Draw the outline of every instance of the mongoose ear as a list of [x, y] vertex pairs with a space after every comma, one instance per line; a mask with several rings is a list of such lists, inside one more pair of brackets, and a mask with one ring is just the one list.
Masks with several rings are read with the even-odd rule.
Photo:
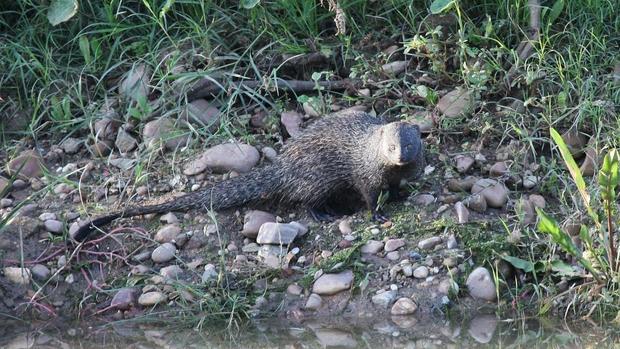
[[418, 124], [411, 124], [418, 133], [420, 133], [420, 128]]

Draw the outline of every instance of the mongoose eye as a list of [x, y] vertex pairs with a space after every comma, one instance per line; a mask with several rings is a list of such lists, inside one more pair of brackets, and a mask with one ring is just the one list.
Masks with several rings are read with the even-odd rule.
[[397, 147], [393, 144], [389, 146], [389, 150], [391, 151], [395, 151], [396, 148]]

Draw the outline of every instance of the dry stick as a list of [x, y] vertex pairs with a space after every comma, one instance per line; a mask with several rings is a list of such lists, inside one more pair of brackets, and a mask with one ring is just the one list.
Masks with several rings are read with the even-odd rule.
[[537, 42], [540, 36], [540, 18], [541, 8], [539, 0], [528, 0], [528, 4], [530, 15], [530, 28], [526, 38], [519, 45], [516, 50], [517, 52], [518, 60], [510, 69], [506, 76], [507, 87], [510, 88], [513, 76], [515, 75], [518, 68], [518, 62], [527, 59], [532, 53], [534, 47], [532, 43]]
[[230, 91], [241, 88], [253, 90], [259, 89], [264, 87], [269, 88], [274, 88], [278, 90], [289, 91], [297, 93], [312, 91], [316, 89], [317, 85], [321, 88], [329, 90], [342, 90], [355, 85], [360, 81], [353, 80], [319, 81], [287, 80], [276, 78], [275, 81], [269, 80], [272, 85], [265, 85], [265, 81], [251, 80], [236, 82], [231, 82], [225, 87], [225, 83], [216, 81], [208, 78], [204, 78], [196, 83], [187, 93], [187, 98], [190, 102], [194, 100], [218, 94], [224, 90], [228, 93]]

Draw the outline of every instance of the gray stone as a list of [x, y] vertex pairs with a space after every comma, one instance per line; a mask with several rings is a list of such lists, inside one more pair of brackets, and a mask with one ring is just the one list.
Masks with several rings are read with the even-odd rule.
[[463, 155], [459, 155], [455, 157], [456, 167], [458, 172], [460, 173], [464, 173], [470, 170], [473, 165], [475, 161], [472, 157]]
[[435, 202], [436, 198], [431, 194], [419, 194], [414, 197], [413, 202], [415, 204], [421, 206], [427, 206]]
[[312, 293], [308, 298], [304, 307], [304, 309], [309, 310], [317, 310], [321, 307], [322, 303], [322, 299], [318, 294]]
[[173, 244], [169, 243], [164, 243], [156, 248], [151, 254], [151, 258], [154, 262], [159, 263], [163, 263], [172, 260], [175, 256], [177, 249]]
[[12, 267], [3, 268], [4, 275], [10, 282], [21, 285], [28, 285], [31, 280], [31, 272], [28, 268]]
[[297, 235], [299, 231], [297, 227], [289, 224], [281, 223], [267, 222], [262, 225], [259, 230], [257, 237], [257, 243], [261, 244], [265, 244], [288, 245], [293, 242]]
[[181, 119], [199, 126], [206, 126], [209, 131], [216, 131], [220, 123], [220, 116], [221, 114], [219, 109], [204, 99], [197, 99], [188, 104], [181, 114]]
[[482, 314], [474, 317], [470, 322], [468, 332], [473, 339], [477, 342], [483, 344], [489, 343], [492, 339], [498, 324], [498, 318], [494, 315], [486, 314]]
[[50, 269], [46, 266], [41, 264], [35, 264], [31, 269], [32, 276], [37, 280], [41, 280], [42, 281], [47, 280], [51, 273]]
[[482, 267], [478, 267], [471, 272], [467, 279], [466, 283], [468, 290], [470, 294], [473, 298], [480, 299], [488, 301], [494, 301], [496, 298], [496, 291], [495, 284], [492, 278], [490, 272], [486, 268]]
[[23, 152], [18, 156], [13, 159], [7, 163], [7, 171], [10, 176], [17, 174], [22, 178], [28, 179], [33, 178], [42, 177], [46, 168], [42, 158], [38, 153], [33, 150], [28, 150]]
[[508, 168], [505, 161], [500, 161], [493, 164], [489, 170], [489, 173], [491, 177], [499, 177], [504, 175], [508, 173]]
[[277, 154], [276, 150], [270, 147], [265, 147], [261, 149], [261, 151], [267, 160], [274, 162], [276, 159], [278, 154]]
[[110, 307], [121, 310], [126, 310], [130, 308], [136, 301], [136, 296], [137, 290], [133, 288], [123, 288], [118, 290], [111, 301]]
[[450, 235], [448, 238], [446, 245], [448, 249], [454, 249], [458, 247], [458, 243], [455, 236], [454, 235]]
[[301, 293], [303, 292], [303, 288], [297, 284], [292, 284], [287, 287], [287, 293], [293, 295], [297, 296], [302, 294]]
[[413, 272], [413, 276], [416, 278], [420, 279], [424, 279], [428, 276], [429, 272], [428, 268], [425, 266], [418, 266]]
[[159, 229], [155, 235], [154, 240], [160, 243], [170, 242], [174, 240], [178, 234], [179, 235], [181, 233], [181, 229], [178, 225], [174, 224], [169, 224]]
[[338, 226], [339, 228], [340, 233], [343, 235], [348, 235], [352, 233], [352, 228], [351, 228], [349, 220], [345, 219], [344, 219], [340, 221]]
[[492, 179], [485, 178], [479, 180], [474, 184], [470, 193], [474, 194], [478, 193], [484, 197], [486, 201], [488, 206], [496, 208], [500, 208], [504, 206], [508, 200], [508, 189], [500, 182], [496, 180]]
[[364, 254], [376, 254], [382, 250], [384, 245], [383, 241], [370, 240], [366, 242], [366, 244], [361, 247], [360, 252]]
[[324, 274], [315, 281], [313, 287], [312, 292], [321, 295], [332, 295], [348, 289], [351, 287], [353, 280], [353, 273], [351, 270], [347, 270], [336, 274]]
[[404, 297], [397, 300], [394, 304], [391, 309], [391, 315], [409, 315], [414, 314], [418, 307], [414, 301], [409, 298]]
[[396, 261], [400, 259], [400, 253], [397, 251], [391, 251], [386, 254], [386, 258], [391, 261]]
[[203, 283], [208, 283], [212, 281], [216, 281], [218, 279], [219, 275], [219, 274], [216, 268], [213, 264], [208, 264], [206, 265], [205, 265], [203, 274], [201, 279]]
[[208, 149], [196, 159], [187, 164], [184, 168], [183, 173], [187, 175], [194, 175], [203, 172], [207, 167], [218, 173], [224, 173], [234, 171], [241, 173], [249, 172], [258, 162], [260, 158], [259, 152], [252, 146], [241, 143], [227, 143], [218, 145]]
[[115, 142], [116, 147], [118, 148], [121, 154], [128, 153], [136, 148], [138, 143], [137, 140], [133, 137], [126, 131], [124, 129], [120, 128], [117, 135]]
[[163, 117], [151, 121], [145, 124], [142, 131], [143, 142], [149, 147], [155, 146], [161, 142], [163, 142], [164, 146], [167, 150], [174, 150], [187, 144], [191, 138], [187, 131], [181, 129], [176, 126], [174, 121], [168, 118]]
[[57, 218], [56, 213], [46, 212], [41, 214], [37, 217], [43, 222], [44, 222], [48, 220], [56, 220]]
[[241, 233], [243, 235], [250, 238], [256, 238], [257, 235], [261, 227], [264, 223], [271, 222], [276, 222], [276, 216], [268, 212], [257, 210], [250, 210], [245, 214], [244, 219], [244, 224]]
[[84, 144], [84, 141], [76, 138], [68, 137], [70, 138], [65, 139], [60, 145], [64, 152], [68, 154], [73, 154], [77, 153]]
[[390, 239], [386, 241], [384, 248], [385, 251], [388, 252], [394, 251], [404, 246], [405, 246], [405, 240], [403, 239]]
[[44, 223], [45, 229], [49, 232], [56, 234], [58, 234], [62, 232], [64, 228], [64, 223], [60, 221], [56, 220], [46, 220]]
[[456, 203], [454, 207], [456, 212], [457, 218], [457, 220], [459, 224], [463, 224], [468, 223], [469, 219], [469, 212], [463, 203], [459, 201], [459, 202]]
[[120, 94], [134, 101], [144, 100], [145, 102], [149, 92], [149, 84], [151, 77], [150, 69], [144, 64], [135, 64], [125, 75], [119, 87]]
[[425, 250], [431, 249], [442, 242], [442, 241], [440, 237], [431, 237], [426, 239], [422, 240], [418, 243], [418, 248]]
[[288, 134], [293, 138], [298, 137], [301, 133], [300, 127], [303, 119], [302, 115], [295, 111], [286, 111], [281, 113], [281, 122], [284, 126]]
[[168, 279], [177, 279], [183, 272], [181, 268], [179, 266], [175, 265], [169, 265], [171, 266], [167, 266], [160, 269], [160, 275]]
[[485, 198], [480, 194], [472, 194], [463, 201], [464, 205], [470, 209], [472, 210], [480, 213], [484, 213], [487, 209], [487, 202]]
[[150, 291], [152, 292], [148, 292], [141, 294], [138, 300], [138, 303], [143, 306], [153, 306], [167, 301], [167, 297], [164, 293], [157, 291]]
[[458, 88], [454, 90], [441, 97], [438, 102], [436, 108], [446, 117], [454, 117], [462, 115], [467, 115], [473, 109], [474, 101], [471, 91], [463, 88]]
[[386, 308], [388, 307], [393, 303], [397, 296], [397, 291], [393, 290], [389, 290], [381, 293], [377, 294], [371, 298], [372, 303], [382, 308]]

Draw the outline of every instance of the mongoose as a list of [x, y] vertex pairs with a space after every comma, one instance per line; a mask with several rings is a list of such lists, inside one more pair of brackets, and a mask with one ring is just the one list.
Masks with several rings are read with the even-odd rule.
[[83, 241], [95, 227], [100, 227], [118, 218], [173, 211], [180, 211], [201, 207], [214, 210], [220, 210], [258, 201], [267, 200], [283, 203], [305, 205], [315, 217], [320, 219], [326, 204], [348, 193], [355, 192], [360, 194], [375, 220], [385, 220], [377, 208], [377, 202], [382, 189], [388, 187], [391, 193], [397, 192], [401, 179], [418, 177], [423, 171], [425, 165], [423, 145], [418, 126], [403, 122], [386, 123], [380, 119], [362, 112], [347, 111], [326, 116], [309, 126], [300, 136], [289, 140], [273, 163], [253, 170], [246, 174], [226, 180], [158, 205], [133, 207], [94, 219], [81, 226], [74, 235], [74, 240]]

